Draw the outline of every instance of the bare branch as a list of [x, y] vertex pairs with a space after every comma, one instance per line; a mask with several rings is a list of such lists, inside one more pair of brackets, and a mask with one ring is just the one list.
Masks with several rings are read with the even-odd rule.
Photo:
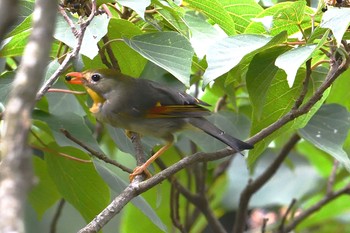
[[56, 233], [57, 231], [57, 224], [62, 212], [63, 206], [64, 208], [65, 200], [63, 199], [61, 199], [58, 204], [57, 208], [52, 220], [50, 227], [50, 233]]
[[104, 154], [97, 151], [96, 151], [90, 147], [73, 136], [66, 130], [65, 129], [61, 129], [61, 131], [66, 137], [74, 142], [83, 148], [87, 151], [92, 155], [105, 162], [113, 165], [128, 173], [132, 173], [132, 170], [125, 166], [112, 159], [111, 159]]
[[296, 202], [296, 199], [293, 198], [292, 201], [288, 207], [288, 208], [283, 216], [280, 224], [278, 229], [281, 230], [283, 229], [288, 216], [288, 215], [292, 209]]
[[347, 186], [343, 188], [336, 192], [333, 192], [327, 195], [321, 200], [311, 207], [303, 212], [299, 215], [289, 224], [284, 228], [281, 230], [277, 232], [279, 233], [286, 233], [290, 232], [300, 223], [307, 218], [312, 214], [319, 210], [326, 205], [340, 196], [345, 194], [349, 195], [350, 193], [350, 185], [347, 185]]
[[59, 67], [51, 76], [40, 89], [38, 93], [37, 92], [36, 100], [40, 100], [56, 81], [58, 78], [68, 66], [73, 59], [78, 55], [82, 44], [83, 39], [86, 29], [93, 19], [95, 15], [96, 9], [96, 0], [92, 0], [92, 8], [91, 13], [85, 22], [81, 24], [80, 28], [80, 32], [78, 34], [78, 41], [76, 46], [65, 58]]
[[339, 166], [339, 162], [338, 160], [334, 160], [333, 165], [333, 167], [330, 175], [328, 180], [327, 187], [327, 193], [331, 193], [333, 192], [333, 188], [337, 172], [338, 166]]
[[33, 181], [31, 158], [32, 153], [27, 143], [28, 135], [31, 125], [31, 114], [35, 104], [35, 95], [43, 78], [46, 64], [49, 56], [57, 9], [57, 1], [36, 0], [35, 3], [35, 9], [33, 15], [33, 30], [28, 43], [24, 51], [21, 64], [16, 75], [7, 105], [6, 106], [3, 125], [0, 136], [1, 138], [0, 151], [2, 159], [0, 166], [0, 232], [24, 232], [23, 213], [26, 199], [26, 195]]
[[300, 116], [305, 114], [309, 112], [314, 105], [322, 98], [323, 94], [342, 73], [347, 69], [350, 61], [344, 58], [339, 65], [336, 61], [331, 62], [331, 68], [327, 75], [326, 79], [321, 85], [315, 92], [311, 98], [303, 105], [297, 109], [293, 109], [277, 121], [262, 130], [246, 141], [252, 145], [263, 139], [274, 132], [280, 128], [284, 125]]
[[260, 189], [276, 172], [284, 160], [295, 145], [299, 141], [300, 137], [296, 134], [294, 134], [282, 149], [280, 153], [269, 167], [257, 178], [255, 180], [251, 180], [244, 189], [241, 193], [239, 202], [239, 206], [237, 210], [233, 232], [238, 233], [243, 232], [245, 227], [248, 209], [249, 202], [252, 195]]

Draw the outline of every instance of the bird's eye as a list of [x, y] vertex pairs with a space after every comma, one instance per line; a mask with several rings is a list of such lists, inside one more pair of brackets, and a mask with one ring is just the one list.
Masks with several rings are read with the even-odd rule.
[[91, 76], [91, 80], [95, 82], [98, 82], [101, 78], [102, 77], [98, 74], [94, 74]]
[[66, 75], [65, 80], [69, 82], [70, 80], [71, 82], [72, 78], [71, 76], [67, 76]]

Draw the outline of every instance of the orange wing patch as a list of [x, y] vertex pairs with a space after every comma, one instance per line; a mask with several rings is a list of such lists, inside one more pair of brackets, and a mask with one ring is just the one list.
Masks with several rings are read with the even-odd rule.
[[211, 112], [207, 109], [197, 105], [167, 105], [163, 106], [158, 102], [155, 107], [154, 107], [147, 112], [146, 117], [149, 118], [172, 118], [191, 117], [200, 117], [211, 114], [209, 113]]

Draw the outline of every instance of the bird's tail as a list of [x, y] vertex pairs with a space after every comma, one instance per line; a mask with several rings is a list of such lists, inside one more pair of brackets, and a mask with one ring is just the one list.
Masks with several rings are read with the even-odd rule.
[[212, 136], [226, 144], [238, 152], [248, 149], [252, 149], [253, 145], [249, 144], [231, 136], [231, 135], [227, 134], [223, 131], [218, 128], [206, 119], [204, 118], [198, 117], [196, 118], [188, 118], [190, 124], [202, 130], [208, 134]]

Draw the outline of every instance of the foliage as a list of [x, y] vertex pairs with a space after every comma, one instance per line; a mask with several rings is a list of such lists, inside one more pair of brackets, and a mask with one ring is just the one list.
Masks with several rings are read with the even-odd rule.
[[[231, 232], [234, 218], [230, 213], [240, 211], [242, 196], [250, 180], [258, 180], [279, 157], [296, 134], [302, 137], [292, 147], [288, 158], [271, 173], [272, 178], [264, 181], [264, 185], [248, 195], [255, 195], [248, 201], [250, 213], [259, 210], [273, 212], [277, 221], [264, 227], [277, 231], [279, 226], [296, 228], [296, 232], [349, 232], [349, 197], [339, 195], [325, 203], [317, 202], [349, 186], [348, 173], [350, 169], [349, 151], [350, 105], [349, 99], [350, 73], [347, 69], [350, 49], [346, 41], [349, 36], [350, 8], [329, 7], [324, 13], [321, 5], [315, 10], [303, 0], [279, 3], [265, 8], [252, 0], [186, 0], [179, 5], [172, 1], [97, 1], [102, 13], [96, 16], [87, 28], [78, 57], [66, 72], [99, 67], [115, 68], [130, 76], [150, 79], [183, 89], [209, 103], [214, 113], [208, 118], [226, 132], [254, 144], [254, 149], [244, 154], [204, 163], [197, 161], [162, 183], [137, 197], [109, 224], [118, 226], [119, 232], [139, 232], [146, 228], [148, 232], [171, 232], [174, 227], [180, 232], [208, 232], [213, 223], [208, 220], [208, 212], [217, 218], [230, 216], [232, 222], [223, 225]], [[128, 174], [118, 168], [97, 159], [65, 135], [61, 129], [67, 130], [71, 136], [78, 139], [97, 153], [103, 153], [127, 167], [136, 167], [134, 148], [129, 138], [122, 131], [97, 123], [87, 107], [92, 104], [88, 96], [65, 93], [47, 92], [35, 107], [29, 144], [33, 149], [33, 163], [38, 183], [30, 192], [28, 200], [38, 217], [38, 226], [29, 228], [37, 230], [53, 215], [53, 205], [63, 198], [79, 213], [77, 224], [68, 229], [63, 218], [57, 229], [63, 232], [76, 231], [89, 222], [129, 185]], [[31, 31], [33, 1], [22, 1], [22, 18], [7, 36], [0, 48], [1, 71], [0, 82], [0, 109], [4, 108], [11, 84]], [[177, 144], [162, 156], [160, 165], [153, 165], [153, 174], [198, 151], [216, 152], [224, 148], [223, 144], [200, 132], [187, 131], [178, 135]], [[79, 42], [65, 18], [59, 14], [50, 59], [48, 63], [46, 81], [54, 73], [67, 55]], [[307, 212], [308, 208], [318, 205], [332, 211], [320, 211], [311, 216], [307, 215], [293, 226], [298, 214]], [[67, 84], [62, 76], [52, 88], [81, 91], [85, 89]], [[148, 155], [161, 142], [145, 137], [142, 142]], [[77, 29], [87, 17], [74, 14], [66, 9], [66, 13]], [[198, 203], [204, 198], [209, 209], [203, 210]], [[117, 232], [107, 225], [103, 232]], [[290, 206], [296, 216], [284, 212]], [[251, 213], [249, 222], [248, 227], [253, 227]], [[66, 210], [61, 215], [70, 215]], [[291, 206], [294, 197], [297, 201]]]

